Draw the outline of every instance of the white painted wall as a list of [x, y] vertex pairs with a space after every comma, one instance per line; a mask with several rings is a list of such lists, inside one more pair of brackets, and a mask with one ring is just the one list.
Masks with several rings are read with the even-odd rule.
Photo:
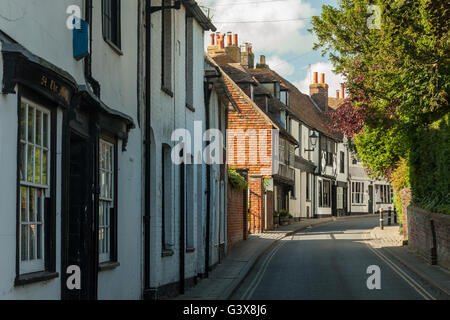
[[[126, 153], [121, 151], [121, 144], [119, 140], [118, 169], [119, 179], [118, 208], [118, 259], [121, 265], [113, 270], [99, 272], [98, 299], [140, 299], [142, 290], [141, 267], [141, 184], [141, 158], [142, 148], [140, 127], [130, 132]], [[78, 5], [84, 17], [83, 0], [42, 0], [38, 1], [20, 0], [2, 0], [0, 4], [2, 15], [0, 19], [0, 29], [30, 51], [71, 74], [80, 85], [85, 83], [84, 76], [84, 62], [73, 60], [72, 43], [72, 31], [66, 28], [66, 8], [70, 5]], [[0, 299], [60, 299], [60, 277], [49, 281], [18, 287], [13, 286], [15, 274], [16, 172], [17, 95], [0, 95], [0, 140], [1, 144], [0, 167], [1, 184], [0, 189], [0, 243], [2, 255], [0, 262]], [[94, 5], [93, 18], [93, 77], [99, 81], [101, 86], [101, 98], [108, 106], [132, 117], [137, 125], [137, 1], [122, 1], [122, 41], [123, 55], [119, 56], [103, 40], [101, 32], [101, 5]], [[56, 228], [57, 232], [56, 255], [56, 270], [61, 275], [60, 265], [61, 237], [61, 196], [60, 190], [61, 180], [61, 136], [62, 114], [60, 109], [58, 115], [58, 149], [57, 162], [58, 166], [57, 211]], [[0, 59], [0, 70], [4, 70], [2, 63]]]

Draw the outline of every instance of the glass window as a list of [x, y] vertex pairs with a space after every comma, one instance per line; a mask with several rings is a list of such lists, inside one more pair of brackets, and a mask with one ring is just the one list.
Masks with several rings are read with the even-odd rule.
[[33, 103], [27, 101], [23, 99], [20, 106], [19, 131], [19, 152], [18, 167], [20, 180], [19, 201], [19, 206], [20, 228], [19, 232], [20, 264], [20, 274], [45, 270], [44, 243], [45, 244], [44, 234], [45, 222], [45, 199], [50, 197], [49, 161], [50, 157], [50, 111]]
[[99, 246], [98, 250], [99, 254], [99, 263], [106, 262], [111, 260], [111, 240], [112, 218], [111, 212], [114, 207], [114, 145], [101, 139], [99, 145], [99, 183], [100, 187], [99, 208]]
[[120, 49], [121, 47], [121, 33], [120, 4], [121, 0], [102, 0], [102, 14], [103, 32], [103, 36], [105, 40]]

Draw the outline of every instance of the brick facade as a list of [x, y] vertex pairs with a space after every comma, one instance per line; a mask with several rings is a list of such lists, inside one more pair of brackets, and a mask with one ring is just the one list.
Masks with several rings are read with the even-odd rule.
[[450, 270], [450, 216], [447, 215], [429, 212], [422, 209], [411, 206], [409, 206], [407, 210], [408, 222], [408, 233], [409, 237], [408, 242], [408, 247], [417, 253], [430, 263], [435, 264], [435, 263], [449, 270]]
[[248, 189], [242, 190], [236, 190], [232, 189], [230, 184], [228, 185], [227, 202], [227, 227], [228, 249], [232, 248], [235, 245], [239, 242], [247, 238], [247, 226], [246, 228], [247, 220], [247, 197]]

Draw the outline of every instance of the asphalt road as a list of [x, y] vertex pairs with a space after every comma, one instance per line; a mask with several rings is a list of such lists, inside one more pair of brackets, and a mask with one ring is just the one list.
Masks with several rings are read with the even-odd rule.
[[[231, 298], [238, 300], [293, 300], [326, 299], [364, 300], [369, 299], [401, 299], [414, 300], [433, 299], [432, 295], [410, 274], [403, 270], [393, 261], [368, 245], [365, 241], [365, 234], [378, 224], [377, 216], [367, 218], [353, 218], [342, 220], [309, 229], [283, 239], [265, 253]], [[380, 289], [368, 289], [367, 280], [373, 273], [367, 274], [367, 268], [374, 265], [380, 267]]]

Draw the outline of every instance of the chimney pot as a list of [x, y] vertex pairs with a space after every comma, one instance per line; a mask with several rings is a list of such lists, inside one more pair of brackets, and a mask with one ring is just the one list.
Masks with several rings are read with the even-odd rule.
[[215, 34], [213, 33], [212, 32], [210, 36], [211, 38], [211, 46], [214, 46], [215, 44]]
[[227, 46], [231, 46], [232, 44], [232, 34], [233, 33], [229, 32], [227, 34], [227, 41], [228, 39], [227, 44]]
[[318, 83], [318, 72], [315, 72], [313, 73], [314, 77], [313, 83], [316, 84]]
[[338, 100], [340, 96], [339, 91], [340, 90], [336, 90], [336, 97]]
[[323, 73], [321, 73], [321, 84], [325, 84], [325, 74]]
[[344, 99], [345, 97], [345, 87], [344, 83], [341, 83], [341, 98]]
[[266, 65], [266, 60], [265, 55], [261, 55], [260, 58], [260, 64], [262, 65]]
[[238, 46], [238, 34], [234, 34], [233, 37], [233, 44], [234, 46]]

